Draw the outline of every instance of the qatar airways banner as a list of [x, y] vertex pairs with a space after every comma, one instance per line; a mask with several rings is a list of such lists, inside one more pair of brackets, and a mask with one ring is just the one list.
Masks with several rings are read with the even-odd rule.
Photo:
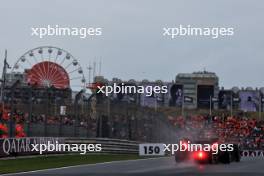
[[245, 150], [241, 151], [241, 156], [244, 157], [264, 157], [264, 150]]
[[21, 155], [28, 155], [37, 154], [37, 152], [33, 152], [33, 146], [37, 144], [48, 144], [48, 142], [52, 144], [59, 143], [64, 143], [65, 138], [47, 137], [28, 137], [26, 138], [10, 138], [0, 139], [0, 157], [14, 156]]

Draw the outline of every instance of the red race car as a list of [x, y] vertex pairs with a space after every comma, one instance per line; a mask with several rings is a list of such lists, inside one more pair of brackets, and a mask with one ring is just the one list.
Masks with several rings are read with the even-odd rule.
[[182, 151], [178, 150], [175, 154], [175, 160], [177, 163], [192, 160], [198, 163], [205, 164], [212, 164], [223, 163], [228, 164], [234, 161], [239, 162], [241, 158], [240, 153], [240, 148], [238, 144], [226, 143], [221, 143], [216, 139], [200, 139], [191, 144], [190, 141], [183, 141], [182, 144], [184, 145], [188, 145], [189, 149], [189, 150]]

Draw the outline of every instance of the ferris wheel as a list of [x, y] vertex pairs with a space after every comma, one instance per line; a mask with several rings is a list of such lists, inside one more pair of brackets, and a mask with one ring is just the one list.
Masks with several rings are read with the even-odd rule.
[[78, 60], [74, 57], [68, 52], [62, 49], [57, 47], [47, 46], [43, 46], [36, 48], [30, 50], [25, 53], [17, 60], [12, 68], [12, 72], [18, 72], [25, 73], [26, 78], [26, 82], [31, 85], [34, 85], [44, 87], [54, 87], [58, 89], [75, 88], [85, 88], [85, 79], [82, 68]]

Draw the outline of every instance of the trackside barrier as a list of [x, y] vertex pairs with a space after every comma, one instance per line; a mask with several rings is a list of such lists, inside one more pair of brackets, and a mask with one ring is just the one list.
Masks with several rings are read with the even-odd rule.
[[[25, 155], [36, 155], [40, 154], [37, 152], [33, 152], [32, 149], [33, 149], [32, 144], [46, 144], [49, 142], [53, 144], [57, 142], [60, 144], [101, 144], [102, 150], [100, 153], [126, 154], [138, 154], [138, 142], [134, 141], [124, 140], [119, 139], [101, 138], [68, 138], [46, 137], [27, 137], [25, 138], [10, 138], [0, 139], [0, 158], [7, 157], [13, 157]], [[45, 152], [42, 154], [52, 154], [65, 153], [67, 152]]]
[[245, 150], [241, 151], [241, 156], [244, 157], [264, 157], [264, 150]]
[[69, 138], [65, 140], [65, 143], [72, 144], [101, 144], [102, 146], [102, 151], [99, 152], [102, 153], [107, 153], [126, 154], [138, 154], [139, 150], [138, 149], [138, 145], [139, 143], [135, 141], [123, 140], [119, 139], [103, 138], [88, 138], [90, 139], [84, 138], [77, 138], [79, 139], [73, 138]]
[[[65, 138], [51, 137], [27, 137], [25, 138], [8, 138], [0, 139], [0, 158], [2, 157], [6, 157], [26, 155], [33, 155], [40, 154], [37, 152], [32, 150], [33, 148], [32, 144], [48, 144], [48, 142], [55, 144], [56, 142], [60, 144], [65, 143]], [[49, 152], [52, 153], [59, 153], [57, 152]]]

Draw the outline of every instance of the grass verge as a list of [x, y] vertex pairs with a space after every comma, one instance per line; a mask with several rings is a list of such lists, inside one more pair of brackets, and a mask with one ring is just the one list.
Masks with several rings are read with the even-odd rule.
[[53, 168], [57, 168], [61, 167], [78, 165], [99, 163], [113, 161], [131, 160], [143, 158], [136, 155], [124, 155], [118, 154], [120, 155], [110, 154], [102, 154], [100, 155], [68, 155], [46, 156], [42, 156], [27, 158], [20, 158], [12, 159], [0, 160], [0, 174], [21, 172], [37, 170]]

